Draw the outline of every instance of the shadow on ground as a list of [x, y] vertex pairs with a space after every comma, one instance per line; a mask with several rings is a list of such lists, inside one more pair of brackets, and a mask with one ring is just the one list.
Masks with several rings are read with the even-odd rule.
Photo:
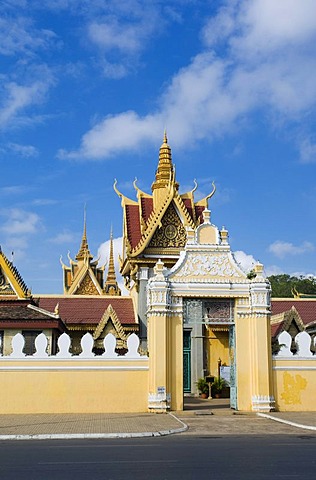
[[213, 398], [206, 399], [202, 399], [199, 397], [184, 397], [184, 410], [196, 411], [199, 410], [230, 410], [230, 398], [211, 399]]

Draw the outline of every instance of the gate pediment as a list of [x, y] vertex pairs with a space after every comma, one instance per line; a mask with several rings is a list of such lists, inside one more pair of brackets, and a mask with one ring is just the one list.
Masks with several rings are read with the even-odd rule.
[[217, 249], [200, 249], [198, 251], [190, 250], [189, 246], [182, 254], [177, 263], [170, 272], [169, 279], [172, 282], [178, 282], [193, 283], [200, 282], [204, 283], [231, 282], [235, 282], [239, 283], [247, 280], [246, 274], [239, 266], [230, 251], [220, 251]]

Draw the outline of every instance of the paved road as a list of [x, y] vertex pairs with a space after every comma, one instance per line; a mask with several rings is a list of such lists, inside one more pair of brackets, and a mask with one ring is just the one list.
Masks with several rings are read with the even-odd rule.
[[0, 443], [0, 479], [11, 480], [118, 480], [122, 479], [153, 480], [193, 480], [203, 478], [215, 480], [254, 480], [289, 479], [310, 480], [315, 478], [316, 464], [316, 436], [300, 433], [296, 435], [224, 435], [194, 436], [178, 435], [158, 438], [136, 439], [61, 441], [13, 441]]

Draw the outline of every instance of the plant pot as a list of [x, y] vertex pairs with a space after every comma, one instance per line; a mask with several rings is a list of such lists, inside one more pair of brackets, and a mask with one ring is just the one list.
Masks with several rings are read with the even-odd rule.
[[208, 394], [204, 393], [201, 393], [201, 398], [206, 399], [208, 398]]

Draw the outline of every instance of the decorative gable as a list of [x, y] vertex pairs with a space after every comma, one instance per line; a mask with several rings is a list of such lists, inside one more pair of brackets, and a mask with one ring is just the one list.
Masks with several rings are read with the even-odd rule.
[[78, 285], [76, 289], [73, 293], [73, 294], [78, 295], [96, 295], [100, 294], [100, 293], [96, 287], [88, 271], [87, 271], [81, 282]]
[[96, 328], [93, 337], [96, 342], [97, 346], [102, 347], [104, 337], [109, 333], [111, 333], [116, 337], [117, 341], [117, 348], [121, 349], [123, 348], [127, 348], [127, 336], [125, 333], [121, 323], [114, 309], [110, 303]]
[[1, 267], [0, 268], [0, 295], [15, 295], [15, 292], [12, 287], [11, 284], [5, 274]]
[[175, 267], [178, 267], [174, 273], [170, 277], [171, 282], [214, 282], [218, 281], [225, 282], [240, 281], [246, 279], [246, 274], [239, 268], [232, 255], [231, 252], [222, 252], [214, 249], [213, 251], [186, 251]]
[[0, 296], [15, 296], [18, 298], [28, 298], [31, 296], [31, 292], [28, 289], [16, 267], [7, 258], [0, 248]]
[[210, 211], [206, 209], [203, 213], [203, 224], [199, 226], [196, 230], [188, 230], [188, 241], [183, 252], [181, 252], [180, 257], [176, 265], [171, 269], [170, 273], [169, 280], [173, 282], [212, 283], [220, 282], [223, 283], [241, 282], [248, 281], [246, 274], [238, 265], [230, 249], [227, 238], [229, 233], [224, 229], [219, 232], [216, 226], [212, 225], [210, 221]]
[[88, 245], [86, 230], [86, 220], [84, 217], [84, 228], [80, 247], [75, 260], [71, 259], [68, 252], [68, 258], [70, 262], [70, 266], [63, 264], [62, 259], [60, 259], [64, 275], [64, 293], [71, 295], [102, 295], [103, 291], [103, 282], [104, 266], [100, 267], [97, 266], [98, 260], [93, 260], [93, 256], [90, 252]]
[[161, 221], [160, 225], [155, 232], [150, 242], [148, 247], [159, 248], [159, 247], [166, 248], [170, 247], [181, 248], [185, 247], [186, 241], [186, 231], [181, 220], [178, 215], [174, 206], [173, 201], [169, 206]]

